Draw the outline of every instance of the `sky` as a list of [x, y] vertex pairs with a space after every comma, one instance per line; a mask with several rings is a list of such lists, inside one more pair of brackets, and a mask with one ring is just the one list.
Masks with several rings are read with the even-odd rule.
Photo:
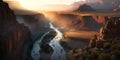
[[[23, 14], [28, 13], [25, 11], [29, 11], [27, 10], [32, 11], [38, 12], [45, 11], [73, 11], [77, 9], [78, 7], [79, 9], [79, 6], [83, 4], [87, 4], [94, 8], [95, 9], [107, 9], [116, 8], [117, 4], [118, 5], [120, 6], [120, 0], [2, 0], [8, 3], [10, 8], [14, 10], [16, 12], [14, 13]], [[23, 13], [20, 12], [23, 11]]]
[[5, 1], [10, 4], [8, 5], [13, 9], [23, 9], [35, 11], [66, 11], [74, 9], [80, 5], [82, 3], [80, 2], [85, 3], [85, 0], [3, 0]]

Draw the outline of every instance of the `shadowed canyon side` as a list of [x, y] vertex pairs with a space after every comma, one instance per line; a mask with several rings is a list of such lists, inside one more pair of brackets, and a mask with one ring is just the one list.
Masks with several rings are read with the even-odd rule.
[[17, 21], [20, 23], [26, 24], [24, 25], [26, 26], [30, 29], [32, 37], [33, 41], [34, 40], [44, 33], [47, 33], [45, 32], [51, 30], [49, 24], [50, 21], [41, 13], [36, 13], [38, 14], [26, 15], [17, 15]]
[[[3, 2], [0, 0], [0, 60], [23, 60], [28, 59], [26, 60], [30, 59], [30, 56], [29, 51], [32, 39], [31, 38], [31, 34], [28, 28], [22, 24], [19, 24], [16, 20], [16, 16], [15, 16], [13, 11], [9, 8], [8, 4]], [[29, 58], [26, 57], [29, 56]]]

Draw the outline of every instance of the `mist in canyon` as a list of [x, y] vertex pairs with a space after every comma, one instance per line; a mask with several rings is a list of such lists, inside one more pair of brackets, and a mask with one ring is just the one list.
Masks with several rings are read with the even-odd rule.
[[[66, 0], [66, 2], [63, 1], [59, 3], [59, 0], [57, 1], [51, 0], [54, 2], [47, 3], [43, 1], [41, 3], [43, 2], [43, 5], [37, 3], [37, 0], [35, 1], [30, 0], [28, 4], [26, 1], [22, 1], [17, 0], [13, 1], [3, 0], [4, 1], [0, 1], [0, 7], [1, 5], [0, 12], [0, 28], [1, 26], [0, 33], [0, 50], [1, 54], [0, 55], [0, 59], [5, 60], [54, 60], [75, 60], [79, 59], [84, 60], [83, 58], [78, 55], [76, 55], [76, 51], [81, 53], [81, 51], [85, 52], [91, 51], [91, 55], [93, 49], [97, 49], [94, 51], [96, 51], [100, 50], [101, 52], [106, 51], [108, 52], [108, 50], [103, 48], [108, 48], [106, 47], [101, 47], [101, 45], [103, 46], [105, 42], [109, 43], [110, 41], [108, 41], [110, 37], [110, 39], [119, 40], [119, 32], [120, 8], [120, 1], [118, 0], [72, 0], [70, 1]], [[106, 45], [111, 47], [111, 44], [116, 43], [117, 42], [111, 41], [113, 43], [109, 44]], [[89, 58], [96, 59], [92, 57], [91, 57]], [[32, 5], [32, 3], [34, 4], [36, 5]], [[115, 57], [117, 57], [116, 54]], [[114, 55], [113, 58], [114, 60]]]

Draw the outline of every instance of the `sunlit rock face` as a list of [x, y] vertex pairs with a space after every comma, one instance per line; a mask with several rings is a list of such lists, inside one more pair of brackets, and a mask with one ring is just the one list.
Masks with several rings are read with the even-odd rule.
[[92, 16], [94, 20], [95, 18], [95, 22], [96, 21], [99, 23], [105, 24], [107, 20], [106, 18], [108, 17], [109, 19], [109, 16]]
[[[103, 44], [108, 40], [110, 41], [113, 41], [118, 39], [119, 40], [120, 38], [119, 37], [120, 37], [119, 33], [120, 34], [120, 27], [119, 26], [120, 26], [120, 20], [119, 19], [120, 17], [111, 17], [111, 18], [110, 17], [106, 24], [105, 24], [105, 26], [100, 29], [100, 35], [98, 37], [96, 36], [96, 37], [94, 37], [95, 38], [90, 40], [89, 47], [95, 47], [95, 46], [99, 48], [103, 47]], [[100, 39], [100, 40], [97, 40], [97, 39]], [[113, 39], [113, 40], [110, 40]], [[115, 38], [116, 38], [116, 39]], [[95, 43], [94, 42], [95, 42]], [[118, 42], [119, 43], [119, 42]], [[94, 44], [93, 43], [94, 43]]]
[[120, 36], [120, 19], [119, 21], [120, 17], [111, 17], [109, 21], [106, 23], [105, 27], [102, 28], [100, 32], [101, 38], [106, 39], [115, 38], [119, 38]]
[[68, 52], [68, 59], [71, 60], [86, 60], [84, 59], [93, 60], [102, 60], [100, 59], [105, 60], [119, 60], [120, 52], [119, 53], [120, 41], [120, 17], [111, 17], [106, 19], [108, 19], [107, 23], [104, 24], [106, 25], [102, 27], [99, 33], [100, 33], [100, 35], [96, 35], [91, 39], [90, 40], [88, 47], [81, 48], [77, 49], [72, 49], [72, 50]]
[[100, 32], [98, 38], [97, 36], [93, 36], [95, 37], [91, 39], [89, 45], [89, 47], [95, 47], [95, 46], [99, 47], [103, 46], [104, 41], [99, 40], [97, 41], [95, 40], [99, 39], [97, 38], [107, 40], [117, 38], [119, 38], [120, 37], [119, 33], [120, 35], [120, 26], [119, 28], [120, 24], [120, 20], [119, 19], [120, 17], [109, 17], [111, 18], [107, 18], [109, 19], [105, 24], [105, 26], [100, 29]]
[[12, 10], [9, 9], [8, 4], [5, 3], [0, 0], [0, 60], [18, 60], [27, 59], [27, 54], [26, 54], [28, 49], [30, 48], [26, 45], [30, 45], [31, 41], [31, 35], [29, 29], [22, 24], [18, 24], [18, 21], [17, 23], [16, 18]]

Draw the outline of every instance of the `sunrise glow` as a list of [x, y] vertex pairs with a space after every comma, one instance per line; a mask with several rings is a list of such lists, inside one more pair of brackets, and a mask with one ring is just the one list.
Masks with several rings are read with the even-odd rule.
[[17, 0], [21, 5], [22, 6], [27, 9], [32, 10], [46, 10], [53, 9], [57, 8], [53, 6], [58, 5], [60, 6], [61, 4], [62, 6], [65, 5], [70, 5], [74, 3], [75, 2], [85, 2], [87, 0]]

